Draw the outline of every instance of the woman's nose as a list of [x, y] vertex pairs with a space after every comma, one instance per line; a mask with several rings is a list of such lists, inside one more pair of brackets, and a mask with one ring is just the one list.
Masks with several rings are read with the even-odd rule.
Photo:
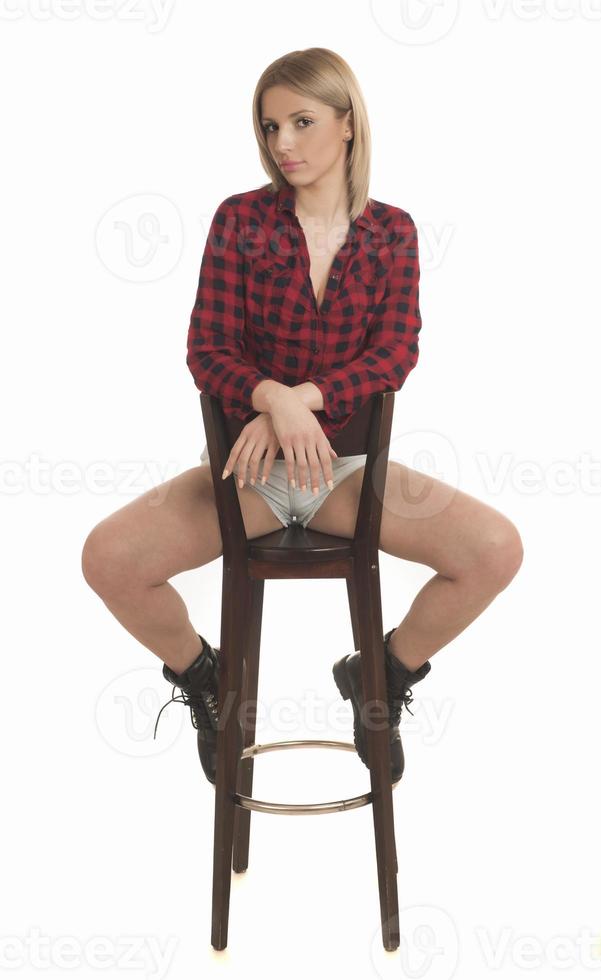
[[293, 149], [294, 143], [290, 136], [286, 131], [280, 130], [276, 137], [276, 150], [279, 152], [283, 152], [290, 154]]

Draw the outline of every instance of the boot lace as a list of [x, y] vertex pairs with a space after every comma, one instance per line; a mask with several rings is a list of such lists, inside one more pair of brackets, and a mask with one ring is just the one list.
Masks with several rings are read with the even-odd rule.
[[400, 724], [400, 718], [403, 705], [413, 717], [413, 713], [409, 706], [413, 701], [412, 692], [411, 688], [407, 688], [400, 696], [394, 695], [389, 696], [388, 703], [390, 722], [390, 726], [396, 726]]
[[[153, 738], [155, 738], [159, 720], [163, 710], [173, 702], [183, 703], [190, 708], [192, 723], [195, 729], [201, 729], [205, 731], [212, 731], [217, 730], [218, 712], [218, 699], [216, 694], [211, 691], [204, 691], [199, 694], [187, 693], [181, 689], [177, 696], [172, 694], [172, 698], [162, 706], [157, 717]], [[173, 693], [176, 689], [176, 685], [173, 685]]]
[[[398, 679], [387, 671], [387, 685], [389, 717], [389, 723], [391, 727], [395, 727], [399, 725], [402, 708], [406, 707], [410, 714], [414, 716], [409, 706], [413, 702], [412, 691], [411, 687], [400, 687]], [[387, 646], [394, 629], [392, 629], [385, 634], [384, 638], [385, 646]]]

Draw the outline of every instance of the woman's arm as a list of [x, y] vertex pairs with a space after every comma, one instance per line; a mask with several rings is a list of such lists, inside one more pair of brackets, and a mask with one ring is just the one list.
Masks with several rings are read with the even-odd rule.
[[[238, 246], [239, 223], [235, 198], [228, 198], [220, 204], [212, 219], [201, 264], [196, 298], [190, 320], [187, 344], [187, 364], [198, 389], [220, 399], [226, 415], [247, 421], [253, 416], [253, 410], [262, 410], [253, 404], [254, 391], [261, 382], [266, 381], [271, 385], [276, 384], [243, 357], [244, 305], [244, 257]], [[261, 402], [265, 396], [262, 389]]]
[[308, 380], [307, 382], [294, 386], [292, 389], [306, 407], [313, 411], [323, 410], [323, 397], [321, 392], [317, 386]]

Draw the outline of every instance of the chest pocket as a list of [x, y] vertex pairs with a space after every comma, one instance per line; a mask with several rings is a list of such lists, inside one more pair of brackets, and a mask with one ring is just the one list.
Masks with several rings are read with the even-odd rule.
[[255, 345], [264, 355], [268, 356], [271, 349], [285, 351], [292, 356], [296, 353], [300, 356], [309, 344], [302, 325], [306, 316], [304, 304], [299, 301], [299, 290], [295, 267], [288, 265], [284, 259], [271, 255], [254, 260], [252, 267], [252, 291], [251, 295], [253, 306], [252, 329], [252, 338]]
[[347, 272], [340, 290], [340, 301], [341, 313], [344, 319], [350, 319], [356, 322], [364, 321], [367, 323], [374, 309], [377, 285], [374, 270], [370, 269], [356, 272]]
[[283, 260], [273, 256], [268, 256], [256, 260], [252, 266], [253, 285], [258, 307], [262, 315], [264, 329], [268, 330], [270, 326], [277, 327], [281, 319], [283, 303], [290, 286], [294, 270]]

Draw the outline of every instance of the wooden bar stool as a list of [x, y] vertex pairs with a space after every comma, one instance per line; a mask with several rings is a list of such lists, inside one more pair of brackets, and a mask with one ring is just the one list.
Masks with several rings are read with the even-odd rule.
[[[372, 804], [373, 812], [383, 944], [389, 952], [399, 947], [398, 881], [392, 793], [390, 770], [389, 727], [379, 724], [366, 727], [371, 791], [354, 798], [300, 805], [261, 801], [252, 798], [254, 757], [264, 752], [310, 745], [356, 751], [353, 742], [302, 740], [254, 744], [264, 581], [270, 579], [346, 578], [354, 646], [361, 651], [364, 704], [373, 704], [379, 720], [388, 717], [378, 552], [380, 529], [395, 392], [376, 393], [354, 416], [342, 431], [329, 441], [339, 456], [367, 454], [354, 535], [351, 539], [321, 533], [296, 524], [247, 540], [234, 478], [223, 480], [221, 476], [232, 445], [243, 427], [242, 421], [225, 416], [218, 398], [199, 393], [223, 547], [223, 562], [217, 752], [215, 799], [211, 945], [219, 951], [227, 946], [231, 871], [244, 872], [248, 866], [251, 809], [272, 814], [326, 814]], [[244, 732], [241, 755], [238, 719]], [[280, 447], [276, 458], [285, 458]]]

